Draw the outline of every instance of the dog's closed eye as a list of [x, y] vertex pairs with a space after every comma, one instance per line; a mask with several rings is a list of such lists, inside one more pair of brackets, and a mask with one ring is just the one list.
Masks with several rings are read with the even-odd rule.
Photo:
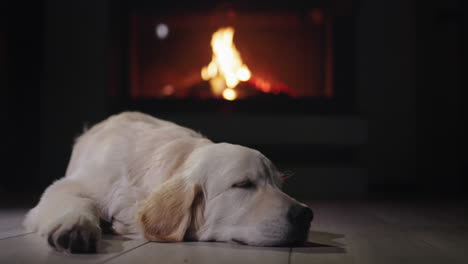
[[246, 188], [244, 189], [250, 188], [254, 188], [255, 186], [255, 185], [252, 181], [248, 180], [244, 180], [244, 181], [239, 182], [232, 185], [233, 188]]

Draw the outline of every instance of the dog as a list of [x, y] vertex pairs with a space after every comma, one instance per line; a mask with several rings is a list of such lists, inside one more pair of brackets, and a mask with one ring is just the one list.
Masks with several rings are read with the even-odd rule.
[[73, 253], [96, 253], [101, 235], [100, 220], [111, 223], [113, 232], [130, 238], [164, 242], [195, 241], [219, 241], [258, 246], [288, 246], [305, 243], [313, 216], [311, 209], [281, 191], [282, 175], [268, 159], [258, 151], [243, 146], [225, 143], [215, 143], [191, 129], [138, 112], [123, 112], [98, 123], [78, 137], [74, 145], [70, 161], [64, 177], [56, 181], [46, 189], [37, 205], [28, 212], [24, 221], [24, 227], [45, 237], [50, 245], [58, 251]]

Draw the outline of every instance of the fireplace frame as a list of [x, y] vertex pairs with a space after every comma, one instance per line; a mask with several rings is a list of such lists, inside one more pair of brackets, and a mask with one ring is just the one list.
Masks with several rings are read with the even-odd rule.
[[311, 1], [304, 5], [301, 1], [272, 1], [267, 8], [254, 1], [236, 1], [236, 3], [221, 3], [239, 10], [298, 10], [304, 8], [322, 8], [333, 13], [333, 84], [333, 95], [329, 97], [297, 98], [279, 98], [247, 99], [231, 101], [213, 99], [209, 100], [149, 98], [132, 98], [130, 94], [130, 47], [131, 13], [152, 10], [158, 10], [158, 12], [173, 12], [206, 10], [221, 2], [219, 1], [201, 1], [195, 6], [189, 4], [182, 8], [180, 2], [172, 4], [167, 2], [162, 4], [157, 1], [142, 0], [132, 1], [123, 0], [111, 6], [110, 18], [111, 24], [111, 51], [109, 65], [109, 82], [108, 91], [112, 112], [116, 112], [128, 109], [160, 114], [250, 114], [267, 115], [271, 114], [288, 116], [289, 115], [304, 115], [327, 114], [349, 115], [356, 112], [355, 100], [356, 95], [355, 82], [355, 7], [352, 0], [338, 0], [332, 3], [325, 1]]

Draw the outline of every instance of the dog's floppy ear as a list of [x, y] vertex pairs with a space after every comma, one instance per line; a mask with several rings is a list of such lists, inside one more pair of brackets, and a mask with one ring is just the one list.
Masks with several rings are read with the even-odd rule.
[[197, 194], [201, 188], [196, 184], [187, 183], [187, 180], [181, 177], [175, 176], [176, 177], [166, 181], [158, 188], [143, 202], [139, 208], [138, 217], [138, 221], [143, 230], [145, 237], [151, 241], [176, 242], [183, 240], [185, 233], [191, 221], [191, 208]]

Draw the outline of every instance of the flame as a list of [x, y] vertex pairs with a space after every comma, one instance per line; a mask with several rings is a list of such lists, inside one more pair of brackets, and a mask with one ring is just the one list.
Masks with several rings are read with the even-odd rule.
[[234, 100], [237, 98], [237, 94], [234, 89], [240, 81], [247, 81], [251, 78], [251, 73], [247, 66], [243, 63], [239, 52], [236, 48], [233, 42], [234, 30], [231, 26], [225, 28], [221, 28], [214, 33], [211, 40], [211, 45], [213, 52], [212, 60], [208, 65], [203, 67], [201, 71], [202, 80], [209, 81], [213, 93], [217, 96], [222, 95], [225, 100]]

